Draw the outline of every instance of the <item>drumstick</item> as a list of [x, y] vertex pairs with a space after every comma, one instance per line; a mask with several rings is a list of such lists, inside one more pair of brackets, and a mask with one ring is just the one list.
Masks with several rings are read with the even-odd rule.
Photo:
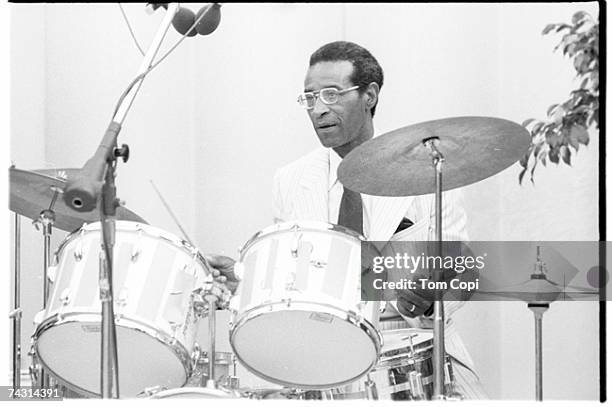
[[184, 237], [190, 245], [196, 248], [198, 248], [190, 238], [175, 215], [166, 201], [154, 183], [151, 179], [149, 180], [163, 204], [175, 223], [177, 225]]

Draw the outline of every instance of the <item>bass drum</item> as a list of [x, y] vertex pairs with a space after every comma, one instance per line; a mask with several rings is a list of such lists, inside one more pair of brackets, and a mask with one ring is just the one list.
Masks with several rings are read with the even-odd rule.
[[193, 387], [182, 387], [184, 388], [179, 388], [159, 391], [151, 396], [152, 399], [166, 399], [170, 398], [187, 399], [195, 399], [202, 398], [206, 399], [227, 398], [238, 398], [241, 396], [237, 393], [232, 391], [225, 391], [220, 389], [216, 389]]
[[256, 234], [243, 247], [236, 269], [243, 277], [236, 296], [231, 300], [232, 319], [230, 333], [230, 342], [236, 356], [243, 365], [255, 374], [270, 382], [293, 388], [309, 389], [331, 388], [354, 381], [368, 372], [377, 362], [382, 340], [378, 328], [379, 302], [365, 302], [361, 300], [361, 244], [364, 238], [345, 228], [325, 223], [296, 221], [274, 225]]
[[[113, 284], [119, 372], [119, 392], [121, 397], [134, 397], [145, 388], [154, 386], [179, 387], [185, 384], [193, 369], [192, 355], [199, 317], [194, 307], [193, 291], [202, 285], [210, 273], [203, 258], [198, 250], [175, 236], [152, 226], [124, 221], [117, 221], [114, 254]], [[98, 285], [101, 229], [98, 222], [84, 226], [71, 235], [62, 243], [55, 256], [54, 282], [47, 308], [36, 317], [40, 322], [33, 336], [34, 350], [41, 365], [64, 385], [80, 394], [95, 398], [100, 396], [100, 315], [101, 309]]]

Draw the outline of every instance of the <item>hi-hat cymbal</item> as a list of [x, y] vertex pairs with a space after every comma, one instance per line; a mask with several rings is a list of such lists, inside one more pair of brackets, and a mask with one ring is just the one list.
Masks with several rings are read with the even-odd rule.
[[483, 295], [495, 297], [499, 300], [505, 298], [520, 300], [529, 303], [545, 304], [560, 300], [593, 300], [597, 299], [599, 292], [594, 289], [570, 286], [562, 286], [546, 278], [533, 278], [522, 283], [509, 287], [494, 291], [478, 291], [476, 295]]
[[409, 196], [433, 193], [435, 188], [435, 179], [430, 148], [423, 144], [423, 140], [434, 137], [438, 138], [437, 147], [444, 157], [442, 170], [443, 178], [442, 186], [444, 191], [471, 184], [496, 174], [519, 160], [526, 152], [530, 143], [530, 136], [528, 130], [518, 124], [507, 120], [489, 117], [456, 117], [424, 122], [397, 129], [370, 140], [357, 147], [344, 158], [338, 169], [338, 178], [343, 185], [352, 190], [371, 195], [386, 196]]
[[[42, 211], [48, 209], [53, 204], [51, 208], [55, 215], [54, 227], [66, 231], [74, 231], [86, 223], [100, 221], [100, 209], [89, 212], [77, 212], [67, 205], [62, 198], [61, 193], [65, 187], [67, 179], [76, 174], [78, 169], [37, 170], [31, 171], [22, 170], [11, 167], [9, 171], [10, 187], [10, 210], [33, 220], [38, 219]], [[131, 211], [124, 207], [118, 207], [116, 216], [117, 220], [124, 220], [148, 224], [145, 220]]]

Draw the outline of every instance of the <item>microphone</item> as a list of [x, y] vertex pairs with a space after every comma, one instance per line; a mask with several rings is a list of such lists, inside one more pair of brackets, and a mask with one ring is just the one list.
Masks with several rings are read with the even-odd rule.
[[187, 36], [191, 37], [196, 36], [197, 32], [195, 28], [188, 32], [189, 28], [195, 24], [196, 17], [194, 12], [187, 8], [180, 7], [172, 20], [172, 24], [176, 31], [183, 35], [187, 34]]
[[63, 196], [65, 203], [70, 207], [79, 212], [89, 212], [93, 210], [97, 207], [98, 200], [103, 182], [104, 171], [109, 157], [114, 154], [114, 149], [121, 125], [113, 121], [109, 126], [99, 146], [94, 154], [85, 164], [75, 177], [67, 181]]
[[[221, 17], [220, 9], [221, 5], [218, 3], [213, 3], [204, 6], [199, 10], [197, 14], [188, 8], [180, 7], [176, 13], [172, 21], [172, 25], [178, 33], [192, 37], [197, 34], [204, 35], [208, 35], [215, 31], [219, 25]], [[161, 7], [167, 9], [168, 3], [147, 3], [147, 9], [154, 11]], [[195, 28], [191, 30], [188, 29], [193, 26], [196, 21], [199, 21]], [[207, 14], [200, 19], [205, 12]]]
[[[217, 3], [213, 3], [213, 4], [202, 7], [198, 12], [195, 18], [196, 21], [203, 13], [207, 12], [205, 16], [199, 21], [196, 27], [197, 33], [201, 35], [208, 35], [215, 31], [219, 25], [221, 17], [220, 9], [221, 5]], [[212, 7], [212, 9], [208, 9]]]

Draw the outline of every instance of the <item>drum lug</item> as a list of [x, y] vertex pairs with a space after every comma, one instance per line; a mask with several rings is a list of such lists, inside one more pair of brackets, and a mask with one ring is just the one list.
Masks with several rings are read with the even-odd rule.
[[302, 238], [302, 233], [298, 233], [299, 229], [299, 225], [296, 225], [291, 229], [294, 233], [293, 241], [292, 243], [291, 250], [291, 254], [293, 258], [298, 258], [298, 253], [300, 242]]
[[371, 379], [370, 375], [368, 373], [367, 378], [365, 385], [366, 399], [369, 400], [378, 400], [378, 393], [375, 382]]
[[327, 262], [319, 260], [311, 260], [310, 264], [314, 267], [319, 269], [323, 269], [327, 267]]
[[409, 374], [409, 379], [410, 387], [412, 392], [412, 396], [417, 400], [422, 400], [426, 398], [426, 397], [423, 385], [422, 374], [412, 370]]
[[357, 322], [362, 322], [362, 320], [363, 318], [354, 311], [350, 310], [347, 314], [348, 314], [349, 318]]
[[120, 290], [118, 298], [114, 301], [118, 307], [124, 307], [127, 305], [128, 301], [128, 290], [125, 286]]
[[168, 390], [167, 389], [167, 388], [163, 386], [159, 385], [155, 386], [146, 388], [136, 395], [139, 396], [150, 397], [162, 391]]
[[71, 292], [69, 287], [63, 290], [60, 296], [60, 301], [62, 305], [62, 306], [66, 306], [70, 304], [70, 298]]
[[79, 241], [76, 246], [75, 250], [73, 254], [74, 258], [76, 262], [80, 262], [81, 261], [83, 257], [82, 250], [82, 243]]
[[199, 318], [204, 318], [208, 311], [208, 307], [206, 302], [202, 296], [200, 290], [196, 290], [191, 293], [192, 308], [196, 317]]
[[194, 345], [194, 347], [191, 356], [192, 362], [194, 367], [197, 367], [197, 363], [202, 353], [199, 343], [195, 342]]

